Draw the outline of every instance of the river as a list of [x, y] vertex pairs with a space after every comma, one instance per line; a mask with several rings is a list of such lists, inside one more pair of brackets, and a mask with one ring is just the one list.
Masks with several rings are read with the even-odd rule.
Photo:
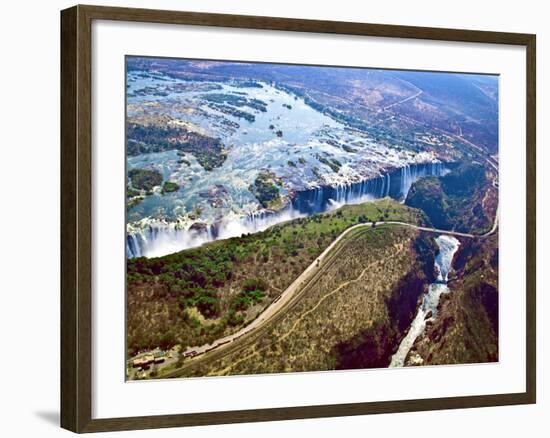
[[449, 272], [452, 270], [452, 261], [460, 243], [455, 237], [444, 235], [440, 235], [435, 240], [439, 248], [439, 252], [435, 259], [435, 266], [438, 272], [437, 278], [435, 282], [429, 285], [428, 291], [424, 296], [416, 316], [411, 325], [408, 332], [401, 342], [397, 351], [392, 357], [389, 367], [403, 367], [406, 359], [417, 338], [425, 331], [427, 321], [433, 321], [437, 318], [439, 301], [442, 294], [450, 292], [447, 285]]

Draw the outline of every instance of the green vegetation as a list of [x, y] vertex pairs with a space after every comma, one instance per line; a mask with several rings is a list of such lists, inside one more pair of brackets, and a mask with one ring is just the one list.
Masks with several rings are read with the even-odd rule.
[[231, 280], [233, 265], [239, 258], [238, 249], [230, 245], [187, 250], [161, 258], [137, 258], [129, 260], [127, 264], [128, 306], [127, 324], [128, 328], [128, 353], [132, 355], [144, 348], [153, 348], [157, 346], [170, 347], [176, 344], [191, 345], [200, 342], [214, 339], [222, 333], [228, 323], [228, 319], [221, 319], [218, 324], [208, 324], [201, 322], [201, 318], [214, 319], [220, 315], [221, 305], [218, 289]]
[[490, 182], [487, 178], [485, 169], [482, 165], [475, 163], [463, 164], [446, 175], [441, 177], [429, 177], [423, 178], [413, 184], [406, 199], [406, 204], [412, 207], [422, 209], [436, 228], [445, 229], [452, 229], [463, 232], [483, 233], [490, 229], [494, 215], [494, 211], [490, 210], [485, 194], [496, 197], [496, 193], [492, 189]]
[[406, 204], [416, 208], [422, 209], [427, 215], [434, 226], [441, 229], [446, 229], [449, 225], [448, 209], [449, 210], [447, 195], [444, 192], [440, 178], [431, 176], [420, 179], [412, 185], [406, 200]]
[[149, 192], [156, 186], [160, 185], [163, 180], [162, 176], [158, 170], [150, 169], [144, 169], [138, 168], [129, 170], [128, 174], [131, 184], [134, 189], [143, 190]]
[[128, 209], [133, 207], [139, 204], [143, 201], [144, 197], [142, 196], [137, 196], [135, 197], [134, 197], [128, 201], [127, 202], [127, 207]]
[[270, 171], [265, 170], [260, 172], [256, 178], [253, 186], [250, 186], [249, 190], [253, 193], [264, 208], [270, 208], [274, 202], [278, 201], [280, 197], [280, 192], [279, 188], [280, 182], [274, 173]]
[[232, 304], [233, 308], [232, 310], [239, 311], [245, 310], [252, 305], [260, 302], [264, 299], [266, 290], [269, 288], [266, 282], [260, 279], [251, 278], [244, 281], [242, 290], [234, 299]]
[[178, 191], [180, 187], [177, 183], [169, 181], [166, 181], [163, 186], [162, 189], [162, 193], [169, 193]]
[[226, 157], [223, 145], [219, 139], [206, 136], [195, 132], [189, 131], [183, 127], [179, 126], [175, 127], [168, 126], [144, 125], [130, 122], [127, 126], [127, 155], [132, 156], [142, 154], [176, 149], [181, 151], [190, 153], [194, 155], [201, 166], [206, 170], [211, 170], [222, 165]]
[[267, 103], [255, 98], [247, 98], [241, 95], [218, 93], [209, 93], [201, 96], [205, 101], [214, 103], [219, 104], [230, 105], [236, 107], [247, 107], [253, 110], [264, 112], [266, 112]]
[[136, 197], [141, 195], [141, 191], [137, 190], [134, 189], [128, 186], [127, 186], [126, 190], [126, 194], [127, 198], [129, 198]]
[[127, 261], [128, 300], [127, 319], [129, 355], [144, 348], [153, 348], [160, 345], [199, 345], [221, 337], [257, 315], [258, 306], [248, 306], [253, 303], [260, 303], [262, 308], [270, 304], [330, 243], [348, 227], [378, 216], [385, 216], [388, 221], [394, 220], [425, 225], [426, 219], [422, 213], [387, 198], [376, 202], [345, 206], [332, 212], [294, 220], [290, 222], [274, 226], [263, 232], [222, 240], [159, 258], [135, 258]]
[[237, 118], [241, 118], [251, 123], [255, 121], [255, 116], [245, 111], [240, 110], [231, 106], [220, 104], [214, 103], [212, 102], [208, 104], [212, 108], [225, 114], [230, 115]]
[[245, 80], [243, 81], [239, 81], [232, 84], [234, 86], [240, 88], [263, 88], [262, 84], [256, 81], [252, 80]]

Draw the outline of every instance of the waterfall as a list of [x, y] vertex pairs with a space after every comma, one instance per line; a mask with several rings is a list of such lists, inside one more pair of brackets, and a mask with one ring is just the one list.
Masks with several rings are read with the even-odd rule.
[[428, 163], [417, 165], [408, 165], [379, 177], [366, 180], [357, 183], [345, 184], [334, 187], [326, 186], [298, 192], [292, 200], [292, 208], [303, 214], [309, 215], [330, 210], [334, 205], [357, 204], [370, 201], [388, 196], [398, 200], [404, 200], [412, 184], [420, 178], [426, 176], [439, 176], [448, 172], [448, 167], [441, 163]]
[[301, 217], [332, 210], [346, 204], [358, 204], [389, 196], [398, 200], [404, 200], [412, 184], [421, 177], [431, 175], [442, 175], [449, 170], [441, 163], [427, 163], [406, 166], [383, 175], [356, 183], [349, 183], [336, 186], [324, 186], [302, 191], [296, 193], [287, 207], [279, 211], [261, 210], [239, 218], [224, 220], [211, 224], [205, 224], [194, 229], [183, 229], [169, 223], [152, 223], [136, 231], [127, 234], [127, 257], [156, 257], [195, 247], [214, 240], [238, 237], [243, 234], [260, 232], [275, 224]]
[[260, 211], [235, 219], [224, 220], [211, 224], [205, 224], [195, 229], [181, 229], [172, 224], [166, 223], [150, 224], [144, 227], [137, 232], [127, 234], [127, 257], [131, 258], [143, 256], [148, 257], [157, 257], [177, 252], [186, 249], [200, 246], [205, 243], [217, 240], [240, 236], [244, 234], [260, 232], [278, 223], [305, 216], [294, 210], [289, 206], [284, 209], [276, 212], [270, 211]]
[[401, 168], [400, 177], [400, 186], [399, 191], [403, 199], [405, 198], [413, 183], [422, 177], [429, 176], [440, 176], [445, 175], [449, 171], [443, 163], [430, 163], [423, 166], [415, 166], [407, 165]]

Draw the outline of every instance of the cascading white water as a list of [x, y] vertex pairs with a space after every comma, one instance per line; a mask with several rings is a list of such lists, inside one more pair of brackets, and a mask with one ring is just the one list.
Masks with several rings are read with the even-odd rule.
[[400, 173], [400, 193], [403, 199], [406, 197], [413, 183], [422, 177], [429, 176], [442, 176], [448, 173], [449, 171], [443, 163], [431, 163], [430, 165], [422, 166], [416, 166], [406, 165], [401, 168]]
[[408, 165], [386, 175], [356, 183], [344, 184], [334, 187], [321, 187], [297, 193], [289, 206], [281, 211], [259, 211], [245, 216], [226, 219], [214, 224], [205, 225], [198, 229], [185, 229], [170, 223], [153, 222], [136, 230], [127, 233], [127, 257], [156, 257], [199, 246], [210, 241], [241, 236], [242, 234], [259, 232], [281, 222], [331, 210], [347, 204], [358, 204], [389, 196], [395, 199], [404, 200], [413, 182], [426, 175], [444, 175], [448, 168], [443, 163], [426, 163], [419, 165]]
[[152, 224], [142, 228], [139, 232], [129, 233], [127, 240], [127, 257], [131, 258], [143, 256], [148, 257], [157, 257], [200, 246], [205, 243], [217, 240], [242, 236], [243, 234], [261, 232], [276, 224], [306, 216], [290, 207], [276, 213], [258, 212], [244, 217], [225, 220], [212, 225], [205, 225], [202, 229], [196, 230], [178, 228], [170, 223]]
[[438, 307], [441, 295], [450, 292], [447, 285], [448, 279], [448, 275], [452, 268], [452, 261], [460, 243], [455, 237], [445, 235], [441, 235], [435, 239], [439, 249], [439, 253], [435, 259], [435, 265], [438, 271], [437, 280], [429, 286], [429, 290], [424, 296], [416, 316], [411, 325], [405, 337], [401, 342], [397, 351], [392, 357], [389, 367], [403, 367], [406, 359], [415, 341], [425, 331], [427, 321], [434, 321], [437, 317]]

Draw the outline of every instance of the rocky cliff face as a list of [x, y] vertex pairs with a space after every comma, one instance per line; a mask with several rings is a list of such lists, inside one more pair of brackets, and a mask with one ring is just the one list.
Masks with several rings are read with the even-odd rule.
[[455, 259], [456, 279], [449, 282], [450, 293], [442, 296], [439, 318], [428, 327], [422, 337], [418, 339], [408, 358], [408, 365], [420, 364], [429, 365], [467, 363], [478, 363], [498, 361], [498, 336], [499, 330], [498, 307], [498, 239], [496, 235], [483, 240], [464, 239]]
[[447, 201], [447, 196], [444, 191], [440, 179], [436, 177], [428, 177], [420, 180], [413, 184], [406, 199], [406, 204], [412, 207], [420, 209], [426, 213], [432, 224], [435, 228], [445, 229], [449, 228], [448, 208]]
[[423, 210], [427, 215], [434, 227], [442, 229], [452, 229], [458, 231], [472, 233], [483, 233], [490, 229], [494, 215], [495, 202], [497, 194], [486, 174], [486, 170], [481, 164], [473, 163], [461, 164], [447, 175], [436, 177], [423, 178], [413, 183], [405, 201], [406, 205]]

